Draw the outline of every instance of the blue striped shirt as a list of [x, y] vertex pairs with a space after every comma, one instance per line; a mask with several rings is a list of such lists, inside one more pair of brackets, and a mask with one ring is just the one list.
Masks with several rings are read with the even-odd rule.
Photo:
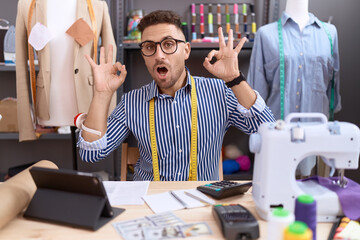
[[[333, 57], [331, 54], [331, 45], [327, 34], [321, 22], [313, 14], [309, 13], [309, 21], [301, 33], [297, 23], [293, 21], [289, 15], [283, 12], [281, 19], [283, 31], [283, 40], [285, 69], [284, 110], [284, 116], [294, 112], [320, 112], [329, 117], [329, 105], [330, 101], [331, 81], [334, 70], [335, 72], [335, 94], [334, 100], [335, 113], [341, 110], [339, 67], [339, 57], [337, 31], [334, 25], [326, 23], [325, 24], [332, 38], [333, 46]], [[279, 40], [278, 36], [277, 21], [258, 28], [256, 35], [250, 61], [250, 65], [247, 78], [249, 85], [259, 92], [261, 96], [265, 99], [276, 119], [280, 119], [281, 114], [280, 107], [280, 73]]]
[[[191, 81], [188, 73], [187, 84], [175, 93], [175, 97], [159, 93], [157, 86], [154, 81], [137, 90], [133, 90], [123, 95], [120, 102], [108, 119], [108, 128], [106, 134], [99, 140], [92, 142], [86, 142], [80, 134], [78, 145], [80, 149], [80, 157], [87, 162], [95, 162], [104, 158], [120, 145], [132, 132], [137, 140], [140, 153], [140, 158], [134, 168], [134, 180], [153, 180], [152, 156], [149, 129], [149, 101], [155, 97], [155, 127], [158, 153], [160, 180], [185, 181], [189, 179], [189, 174], [191, 131]], [[229, 127], [233, 125], [248, 134], [256, 132], [260, 123], [274, 121], [273, 115], [258, 93], [255, 104], [249, 110], [239, 104], [237, 99], [231, 90], [219, 79], [199, 77], [194, 76], [196, 87], [198, 106], [198, 118], [197, 167], [197, 180], [217, 180], [219, 176], [219, 160], [224, 135]]]

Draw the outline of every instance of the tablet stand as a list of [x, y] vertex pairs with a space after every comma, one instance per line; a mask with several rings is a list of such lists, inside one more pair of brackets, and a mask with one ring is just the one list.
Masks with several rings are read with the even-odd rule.
[[43, 188], [38, 188], [23, 217], [34, 219], [53, 222], [87, 229], [96, 230], [123, 212], [126, 209], [118, 208], [112, 208], [113, 213], [106, 211], [105, 204], [107, 200], [106, 197], [72, 192]]

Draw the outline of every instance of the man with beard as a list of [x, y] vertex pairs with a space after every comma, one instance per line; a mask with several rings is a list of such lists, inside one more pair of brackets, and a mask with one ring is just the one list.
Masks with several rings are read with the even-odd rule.
[[[107, 111], [111, 96], [123, 83], [127, 74], [125, 66], [118, 62], [113, 65], [111, 62], [112, 54], [111, 46], [105, 58], [104, 47], [100, 52], [100, 64], [98, 65], [88, 56], [86, 56], [93, 69], [94, 79], [94, 96], [86, 120], [83, 122], [78, 144], [81, 158], [87, 162], [95, 162], [104, 158], [115, 149], [132, 133], [137, 140], [140, 153], [140, 157], [134, 168], [134, 180], [160, 180], [164, 181], [209, 180], [217, 180], [219, 176], [219, 161], [223, 138], [229, 126], [234, 126], [248, 134], [256, 132], [260, 123], [274, 121], [273, 115], [259, 94], [248, 85], [238, 67], [238, 55], [246, 39], [244, 38], [233, 48], [233, 33], [230, 29], [228, 44], [225, 43], [222, 28], [218, 28], [219, 40], [219, 50], [212, 50], [205, 59], [203, 65], [207, 70], [218, 78], [208, 78], [193, 76], [185, 66], [185, 62], [189, 57], [191, 49], [181, 29], [181, 20], [178, 14], [171, 11], [158, 10], [146, 15], [139, 24], [138, 28], [142, 34], [140, 48], [146, 66], [153, 79], [151, 83], [139, 89], [133, 90], [123, 95], [120, 102], [108, 119]], [[210, 62], [212, 58], [217, 58], [215, 63]], [[117, 71], [122, 72], [118, 76]]]

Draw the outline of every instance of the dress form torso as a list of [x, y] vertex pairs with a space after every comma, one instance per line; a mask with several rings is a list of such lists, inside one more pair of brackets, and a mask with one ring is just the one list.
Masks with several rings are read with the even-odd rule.
[[285, 12], [297, 23], [301, 32], [303, 32], [302, 31], [309, 21], [308, 4], [308, 0], [287, 0], [285, 8]]
[[45, 126], [66, 126], [73, 125], [74, 116], [78, 113], [77, 104], [74, 81], [74, 39], [66, 34], [67, 29], [76, 21], [76, 12], [77, 0], [64, 0], [60, 1], [56, 0], [47, 0], [47, 26], [53, 36], [52, 40], [49, 42], [50, 46], [50, 69], [51, 81], [49, 101], [50, 120], [38, 119], [39, 124]]

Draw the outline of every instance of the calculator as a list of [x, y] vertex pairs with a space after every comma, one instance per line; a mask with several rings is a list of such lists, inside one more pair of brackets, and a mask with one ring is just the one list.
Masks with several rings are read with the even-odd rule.
[[222, 199], [228, 197], [234, 196], [235, 195], [242, 194], [248, 190], [252, 185], [252, 182], [242, 183], [240, 183], [232, 181], [222, 180], [224, 181], [220, 181], [198, 186], [197, 189], [198, 190], [216, 199]]
[[221, 228], [222, 233], [227, 240], [235, 240], [256, 239], [260, 237], [259, 230], [259, 226], [258, 222], [254, 216], [252, 215], [250, 211], [243, 206], [239, 204], [218, 204], [213, 206], [213, 211], [212, 211], [216, 221]]

